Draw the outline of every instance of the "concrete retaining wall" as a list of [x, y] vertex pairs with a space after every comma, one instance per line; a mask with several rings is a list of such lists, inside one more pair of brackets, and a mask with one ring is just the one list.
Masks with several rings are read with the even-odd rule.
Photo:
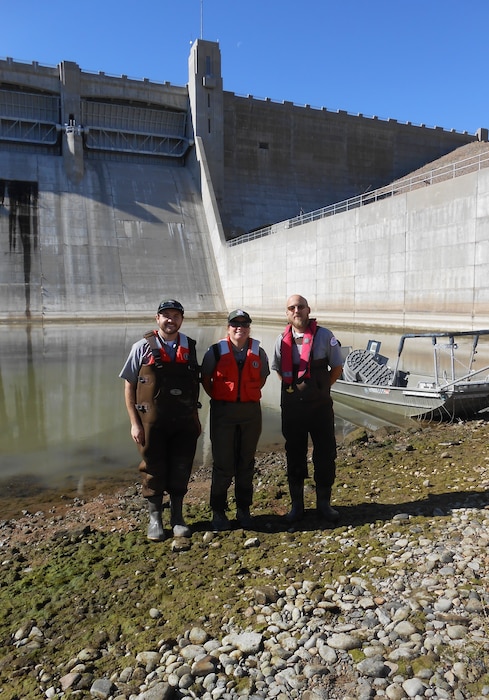
[[136, 317], [153, 310], [161, 297], [176, 297], [184, 302], [188, 316], [223, 309], [224, 303], [212, 253], [201, 196], [190, 169], [114, 162], [86, 162], [83, 180], [75, 184], [67, 178], [62, 159], [48, 156], [31, 156], [11, 153], [0, 155], [0, 170], [5, 182], [24, 180], [27, 172], [38, 187], [37, 220], [32, 216], [28, 227], [16, 215], [8, 195], [0, 211], [0, 317], [8, 319], [29, 318], [113, 318]]
[[[295, 105], [241, 97], [224, 92], [224, 193], [221, 210], [226, 237], [230, 238], [260, 227], [326, 206], [383, 186], [460, 147], [476, 140], [476, 135], [400, 123], [395, 120], [385, 120]], [[206, 137], [206, 150], [209, 156]]]
[[[219, 45], [200, 40], [192, 47], [187, 88], [85, 73], [75, 63], [63, 62], [55, 69], [1, 60], [0, 183], [0, 319], [132, 318], [151, 313], [162, 296], [177, 297], [184, 303], [188, 316], [223, 315], [227, 309], [243, 306], [262, 320], [282, 318], [285, 297], [294, 292], [305, 293], [315, 311], [337, 322], [426, 327], [488, 325], [488, 170], [300, 226], [240, 246], [228, 247], [225, 239], [243, 231], [278, 221], [389, 182], [416, 167], [483, 136], [422, 127], [237, 96], [223, 91]], [[172, 130], [173, 116], [179, 125]]]
[[223, 291], [228, 308], [243, 306], [257, 319], [274, 319], [284, 309], [286, 297], [294, 293], [304, 294], [318, 317], [332, 324], [362, 324], [423, 329], [466, 329], [489, 327], [489, 168], [451, 180], [340, 214], [290, 229], [240, 245], [226, 248], [226, 255], [220, 254]]
[[89, 161], [82, 181], [75, 186], [67, 177], [60, 158], [9, 153], [0, 155], [0, 167], [7, 180], [21, 180], [27, 169], [38, 186], [38, 220], [27, 239], [20, 227], [9, 237], [9, 206], [2, 206], [0, 220], [0, 318], [130, 318], [152, 313], [156, 298], [173, 295], [183, 300], [189, 316], [219, 315], [231, 308], [243, 306], [258, 320], [282, 319], [285, 299], [293, 292], [304, 294], [319, 317], [336, 324], [373, 324], [412, 328], [465, 328], [489, 326], [489, 168], [281, 232], [230, 248], [226, 241], [201, 139], [196, 140], [196, 160], [189, 158], [186, 168]]

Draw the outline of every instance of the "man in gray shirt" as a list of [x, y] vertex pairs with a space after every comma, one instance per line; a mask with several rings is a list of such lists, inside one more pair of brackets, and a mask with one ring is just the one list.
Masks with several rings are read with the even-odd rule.
[[331, 493], [336, 473], [336, 446], [333, 406], [329, 388], [342, 374], [342, 358], [339, 343], [331, 331], [318, 325], [315, 320], [310, 318], [310, 308], [305, 298], [296, 294], [288, 298], [286, 312], [288, 324], [285, 330], [276, 340], [272, 367], [278, 374], [281, 381], [281, 402], [282, 432], [284, 436], [287, 461], [287, 474], [292, 506], [286, 517], [288, 522], [293, 523], [302, 519], [304, 515], [304, 480], [308, 477], [307, 458], [309, 434], [312, 440], [317, 512], [328, 521], [336, 522], [340, 514], [330, 506]]

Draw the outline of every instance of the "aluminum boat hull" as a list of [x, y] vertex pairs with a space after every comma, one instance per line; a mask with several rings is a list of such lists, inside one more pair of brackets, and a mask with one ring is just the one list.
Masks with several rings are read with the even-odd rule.
[[[379, 354], [381, 343], [374, 340], [370, 341], [365, 351], [345, 348], [343, 375], [331, 388], [332, 397], [343, 404], [377, 415], [389, 413], [407, 418], [431, 418], [442, 420], [471, 417], [489, 408], [489, 364], [477, 370], [474, 365], [479, 339], [484, 336], [489, 337], [489, 329], [482, 330], [453, 332], [411, 333], [401, 336], [396, 364], [393, 370], [387, 364], [388, 358]], [[400, 360], [406, 340], [430, 339], [433, 350], [434, 370], [431, 376], [425, 375], [414, 381], [410, 373], [400, 370]], [[460, 360], [461, 343], [469, 341], [469, 358], [464, 362]], [[448, 357], [449, 367], [444, 369], [440, 361]]]
[[443, 419], [464, 418], [471, 417], [483, 410], [489, 408], [489, 384], [485, 383], [477, 384], [468, 383], [446, 391], [440, 390], [421, 390], [413, 388], [369, 385], [357, 382], [350, 382], [340, 379], [333, 386], [331, 391], [333, 398], [354, 408], [371, 412], [374, 407], [399, 415], [412, 418], [421, 417]]

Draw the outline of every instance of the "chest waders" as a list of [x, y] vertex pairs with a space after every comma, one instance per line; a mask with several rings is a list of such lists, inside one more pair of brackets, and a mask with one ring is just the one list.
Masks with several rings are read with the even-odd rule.
[[303, 402], [324, 401], [330, 399], [330, 375], [328, 363], [326, 359], [310, 361], [310, 376], [306, 379], [297, 379], [297, 365], [293, 369], [293, 378], [291, 384], [282, 383], [281, 398], [282, 405], [293, 406]]
[[200, 385], [199, 380], [199, 368], [196, 358], [195, 341], [188, 339], [188, 362], [171, 361], [167, 362], [162, 361], [159, 347], [153, 331], [144, 335], [152, 351], [154, 363], [146, 365], [142, 365], [139, 373], [136, 391], [136, 407], [145, 431], [145, 436], [148, 437], [149, 428], [159, 420], [165, 418], [177, 419], [193, 415], [197, 412]]
[[[148, 467], [145, 458], [152, 442], [165, 439], [164, 427], [175, 422], [190, 423], [196, 439], [200, 430], [197, 410], [199, 406], [200, 373], [196, 356], [195, 341], [180, 334], [182, 344], [178, 347], [175, 361], [163, 359], [155, 334], [151, 331], [144, 336], [152, 352], [152, 363], [141, 366], [136, 387], [136, 406], [145, 434], [145, 445], [141, 450], [143, 461], [140, 466], [140, 471], [144, 472]], [[149, 540], [160, 541], [166, 539], [162, 521], [162, 505], [163, 493], [155, 492], [155, 495], [147, 496], [150, 519], [147, 536]], [[175, 537], [191, 537], [191, 532], [185, 523], [182, 512], [183, 494], [170, 493], [171, 523]], [[199, 426], [196, 434], [196, 422]]]

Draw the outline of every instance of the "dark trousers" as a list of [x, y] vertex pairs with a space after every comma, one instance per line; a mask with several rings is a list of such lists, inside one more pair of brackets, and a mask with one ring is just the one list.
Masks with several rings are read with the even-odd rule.
[[287, 475], [289, 483], [295, 485], [301, 484], [308, 475], [307, 458], [309, 434], [313, 445], [313, 451], [312, 455], [316, 488], [330, 493], [336, 474], [336, 443], [334, 425], [333, 401], [329, 398], [320, 402], [316, 401], [310, 402], [295, 400], [282, 402], [282, 432], [285, 439], [285, 446], [287, 461]]
[[168, 417], [158, 420], [152, 426], [145, 426], [145, 446], [141, 449], [142, 461], [139, 466], [142, 477], [142, 496], [147, 497], [160, 495], [166, 492], [172, 496], [184, 496], [187, 491], [197, 444], [197, 440], [201, 432], [201, 428], [197, 413], [189, 415]]
[[212, 447], [213, 464], [210, 503], [212, 510], [223, 511], [227, 508], [227, 493], [234, 477], [235, 485], [235, 500], [238, 508], [248, 508], [252, 503], [255, 454], [262, 427], [261, 407], [259, 402], [226, 402], [211, 400], [210, 431]]

